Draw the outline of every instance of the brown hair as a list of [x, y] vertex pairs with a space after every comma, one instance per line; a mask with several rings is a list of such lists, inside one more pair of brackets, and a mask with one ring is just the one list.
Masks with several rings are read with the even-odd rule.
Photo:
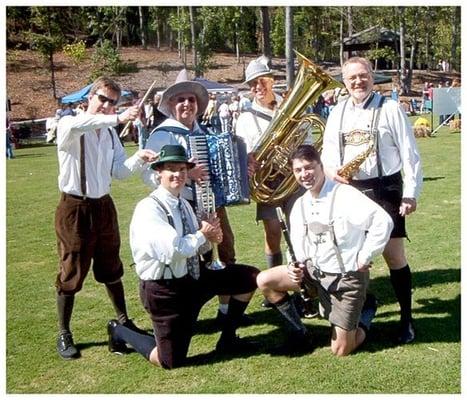
[[99, 78], [93, 83], [93, 84], [90, 90], [90, 95], [94, 95], [97, 91], [98, 90], [105, 87], [106, 88], [118, 94], [118, 98], [120, 98], [121, 93], [121, 89], [119, 85], [114, 81], [107, 77], [103, 76]]

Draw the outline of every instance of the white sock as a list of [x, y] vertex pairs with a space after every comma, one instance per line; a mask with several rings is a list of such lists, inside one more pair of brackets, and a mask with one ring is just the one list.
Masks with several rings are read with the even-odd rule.
[[223, 303], [219, 303], [219, 310], [221, 313], [226, 315], [228, 312], [228, 303], [224, 304]]

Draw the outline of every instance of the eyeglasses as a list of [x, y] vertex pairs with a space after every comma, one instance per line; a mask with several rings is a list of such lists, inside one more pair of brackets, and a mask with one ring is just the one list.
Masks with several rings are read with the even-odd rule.
[[344, 80], [349, 81], [347, 82], [353, 83], [357, 81], [358, 78], [361, 81], [367, 81], [370, 79], [371, 75], [368, 73], [363, 73], [361, 74], [353, 75], [348, 77], [344, 77]]
[[195, 103], [197, 99], [196, 98], [195, 96], [192, 96], [188, 97], [177, 97], [176, 99], [176, 103], [184, 103], [187, 99], [189, 103]]
[[104, 104], [107, 102], [111, 105], [116, 106], [118, 102], [118, 99], [112, 99], [105, 96], [101, 94], [97, 93], [96, 94], [97, 96], [99, 101]]
[[255, 87], [259, 84], [266, 86], [268, 82], [273, 81], [273, 78], [269, 77], [259, 77], [261, 78], [257, 78], [252, 81], [249, 82], [250, 89], [251, 87]]

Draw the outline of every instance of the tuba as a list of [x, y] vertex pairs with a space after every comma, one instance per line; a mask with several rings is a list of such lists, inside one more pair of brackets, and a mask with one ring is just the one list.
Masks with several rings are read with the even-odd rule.
[[298, 186], [288, 162], [289, 156], [297, 147], [304, 143], [311, 133], [319, 135], [312, 143], [319, 151], [322, 146], [322, 137], [325, 126], [324, 121], [316, 114], [303, 115], [308, 106], [313, 104], [323, 92], [333, 89], [342, 85], [301, 54], [296, 52], [301, 65], [294, 85], [290, 93], [280, 106], [270, 124], [260, 137], [253, 151], [255, 158], [260, 164], [259, 168], [250, 179], [250, 195], [258, 203], [274, 204], [283, 201], [297, 190]]

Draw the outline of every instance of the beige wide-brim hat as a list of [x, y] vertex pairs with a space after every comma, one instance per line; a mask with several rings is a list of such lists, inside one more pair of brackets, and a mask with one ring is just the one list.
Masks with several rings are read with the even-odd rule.
[[245, 71], [245, 76], [246, 78], [243, 84], [247, 84], [257, 78], [264, 76], [271, 76], [272, 78], [273, 73], [271, 69], [270, 69], [268, 65], [269, 60], [266, 56], [261, 56], [256, 59], [251, 61], [248, 65]]
[[168, 117], [172, 116], [169, 104], [169, 99], [182, 93], [192, 93], [197, 97], [198, 112], [198, 116], [203, 114], [207, 106], [209, 100], [209, 96], [206, 88], [201, 84], [195, 81], [189, 80], [187, 70], [183, 68], [179, 73], [174, 84], [170, 86], [162, 93], [159, 105], [158, 110]]

